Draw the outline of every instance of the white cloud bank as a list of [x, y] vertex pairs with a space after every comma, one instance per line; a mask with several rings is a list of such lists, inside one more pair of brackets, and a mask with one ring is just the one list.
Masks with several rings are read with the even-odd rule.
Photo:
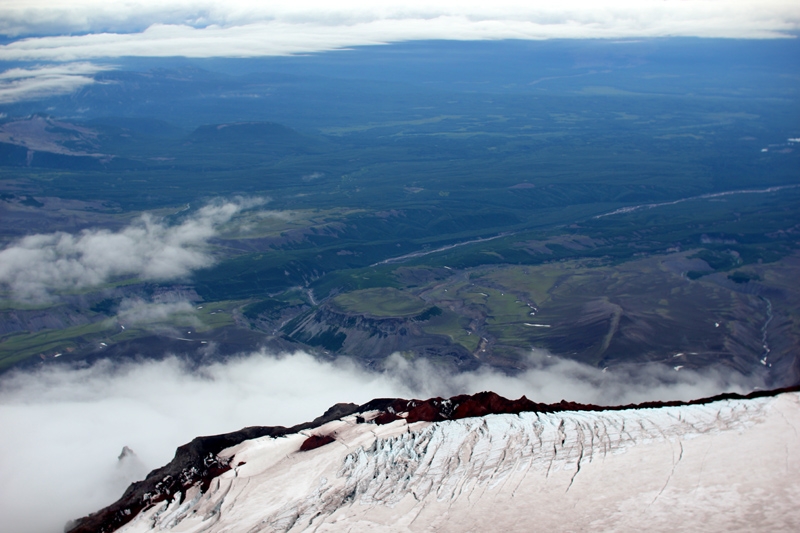
[[196, 327], [202, 324], [196, 316], [196, 307], [187, 301], [161, 302], [149, 302], [139, 298], [126, 298], [120, 302], [119, 309], [116, 316], [116, 321], [126, 325], [148, 325], [158, 327], [165, 327], [164, 323], [175, 318], [179, 318], [182, 324], [188, 324]]
[[148, 214], [143, 215], [131, 224], [117, 232], [106, 230], [86, 230], [76, 235], [62, 232], [27, 236], [0, 251], [0, 286], [4, 286], [16, 300], [26, 302], [39, 302], [51, 300], [54, 293], [67, 290], [79, 290], [100, 285], [121, 277], [134, 276], [149, 280], [166, 280], [182, 278], [194, 270], [209, 266], [214, 262], [207, 248], [207, 241], [217, 235], [219, 228], [241, 210], [265, 203], [260, 199], [240, 199], [233, 202], [218, 202], [203, 207], [179, 225], [170, 226]]
[[85, 85], [95, 83], [94, 74], [111, 68], [83, 62], [60, 65], [41, 66], [32, 68], [13, 68], [0, 73], [0, 104], [70, 93]]
[[421, 39], [483, 40], [488, 39], [614, 38], [684, 36], [740, 38], [773, 38], [790, 36], [800, 30], [800, 13], [795, 0], [563, 0], [559, 2], [500, 0], [490, 2], [471, 0], [343, 0], [335, 3], [306, 0], [274, 2], [235, 0], [224, 2], [173, 0], [143, 0], [120, 3], [101, 0], [10, 0], [0, 5], [0, 33], [9, 36], [37, 35], [0, 46], [0, 60], [45, 60], [60, 61], [123, 56], [252, 57], [321, 51], [359, 45], [367, 45]]
[[533, 369], [514, 378], [489, 370], [463, 374], [445, 374], [424, 362], [408, 363], [397, 356], [386, 373], [369, 373], [344, 360], [324, 364], [303, 353], [278, 357], [259, 353], [192, 371], [175, 359], [114, 365], [107, 361], [83, 368], [52, 366], [33, 371], [8, 374], [0, 378], [0, 473], [0, 512], [5, 530], [21, 533], [60, 531], [66, 521], [95, 511], [117, 499], [131, 479], [116, 461], [124, 445], [133, 448], [143, 464], [127, 473], [139, 476], [170, 461], [176, 447], [198, 436], [233, 431], [252, 425], [292, 425], [316, 418], [336, 402], [362, 403], [377, 397], [430, 397], [493, 390], [512, 399], [524, 394], [537, 401], [556, 402], [562, 399], [599, 403], [624, 403], [658, 399], [690, 399], [730, 390], [749, 390], [741, 377], [657, 369], [606, 373], [574, 362], [543, 358], [532, 362]]

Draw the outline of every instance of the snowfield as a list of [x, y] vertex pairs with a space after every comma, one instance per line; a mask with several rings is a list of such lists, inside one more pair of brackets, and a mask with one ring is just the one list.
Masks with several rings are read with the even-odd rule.
[[[308, 431], [277, 438], [265, 437], [245, 441], [218, 454], [234, 468], [214, 478], [204, 495], [197, 486], [170, 502], [159, 502], [119, 530], [127, 533], [163, 530], [178, 532], [367, 531], [382, 532], [591, 531], [800, 531], [800, 393], [786, 393], [775, 397], [719, 401], [708, 404], [618, 411], [502, 414], [448, 421], [407, 423], [402, 419], [383, 425], [360, 423], [355, 414]], [[335, 441], [309, 451], [300, 451], [301, 444], [311, 435], [333, 435]], [[367, 422], [376, 412], [360, 414]]]

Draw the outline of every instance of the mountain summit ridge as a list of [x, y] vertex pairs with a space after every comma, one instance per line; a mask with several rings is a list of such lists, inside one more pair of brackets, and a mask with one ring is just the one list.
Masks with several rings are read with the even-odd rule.
[[[567, 488], [571, 487], [584, 457], [598, 455], [597, 442], [603, 441], [602, 456], [655, 438], [669, 441], [706, 432], [716, 428], [741, 430], [754, 424], [747, 410], [761, 411], [763, 401], [789, 394], [794, 400], [793, 406], [800, 406], [800, 386], [770, 391], [757, 391], [747, 395], [731, 393], [687, 402], [653, 402], [622, 406], [601, 406], [562, 401], [556, 404], [541, 404], [527, 399], [509, 400], [491, 392], [425, 400], [377, 399], [362, 405], [336, 404], [314, 421], [290, 427], [249, 427], [233, 433], [198, 438], [178, 448], [174, 459], [167, 465], [150, 473], [145, 480], [132, 484], [119, 501], [68, 526], [65, 530], [73, 533], [148, 530], [137, 517], [148, 516], [152, 527], [168, 527], [161, 519], [165, 512], [197, 506], [205, 499], [213, 499], [223, 481], [239, 477], [250, 462], [251, 447], [268, 446], [280, 441], [281, 451], [302, 462], [302, 457], [294, 454], [337, 454], [341, 447], [330, 447], [335, 442], [360, 451], [347, 455], [336, 477], [345, 477], [346, 465], [356, 461], [365, 461], [376, 477], [393, 477], [399, 465], [420, 460], [426, 454], [432, 437], [448, 440], [446, 427], [462, 423], [461, 431], [471, 436], [455, 445], [456, 458], [466, 444], [473, 450], [485, 439], [498, 441], [514, 435], [527, 441], [535, 434], [539, 441], [503, 450], [503, 455], [528, 454], [532, 465], [539, 458], [552, 454], [548, 473], [555, 459], [569, 465], [576, 461], [577, 469]], [[363, 497], [371, 491], [363, 488], [371, 484], [356, 477], [353, 496], [333, 496], [334, 501], [317, 502], [328, 510], [351, 503], [357, 492]], [[377, 465], [374, 454], [397, 445], [396, 439], [407, 439], [404, 450], [412, 455], [399, 462], [395, 458]], [[626, 417], [635, 419], [646, 437], [626, 436], [625, 423]], [[296, 530], [296, 521], [279, 520], [266, 530], [283, 531]], [[503, 437], [481, 428], [487, 424], [504, 424]], [[400, 476], [410, 483], [419, 477], [418, 465]], [[552, 450], [543, 446], [542, 435], [554, 431]], [[576, 439], [573, 447], [558, 453], [570, 439]], [[394, 505], [402, 499], [403, 489], [395, 496]], [[390, 485], [379, 487], [385, 498]], [[419, 447], [422, 451], [408, 452], [408, 446]], [[616, 437], [609, 437], [609, 428], [615, 428]], [[337, 484], [321, 477], [329, 487]], [[700, 421], [684, 423], [693, 417]], [[463, 462], [452, 457], [446, 461]], [[793, 446], [798, 445], [796, 431]], [[335, 495], [342, 491], [329, 489]], [[485, 474], [476, 470], [478, 478]], [[217, 502], [221, 507], [225, 496]]]

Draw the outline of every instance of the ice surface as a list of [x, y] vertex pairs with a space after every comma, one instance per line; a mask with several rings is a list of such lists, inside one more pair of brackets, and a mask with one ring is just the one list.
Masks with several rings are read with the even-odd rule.
[[[174, 532], [271, 531], [532, 531], [536, 530], [657, 531], [800, 531], [800, 434], [800, 392], [768, 398], [720, 401], [703, 405], [620, 411], [544, 413], [497, 415], [434, 423], [399, 420], [387, 425], [357, 424], [355, 416], [332, 422], [303, 434], [250, 440], [220, 453], [236, 467], [213, 480], [206, 494], [190, 491], [182, 501], [164, 502], [144, 512], [119, 531], [134, 532], [166, 529]], [[311, 434], [334, 436], [337, 441], [308, 452], [299, 452], [300, 444]]]

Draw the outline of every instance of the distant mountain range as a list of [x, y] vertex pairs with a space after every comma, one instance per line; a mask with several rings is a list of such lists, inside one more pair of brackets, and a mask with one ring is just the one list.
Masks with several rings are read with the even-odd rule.
[[800, 490], [800, 387], [742, 395], [730, 394], [689, 402], [651, 403], [610, 408], [564, 402], [547, 406], [523, 398], [512, 401], [491, 393], [424, 400], [378, 399], [363, 405], [337, 404], [313, 422], [291, 427], [251, 427], [229, 434], [197, 438], [178, 449], [173, 461], [131, 486], [117, 503], [67, 526], [70, 533], [125, 531], [427, 531], [643, 531], [796, 531], [800, 523], [796, 497]]

